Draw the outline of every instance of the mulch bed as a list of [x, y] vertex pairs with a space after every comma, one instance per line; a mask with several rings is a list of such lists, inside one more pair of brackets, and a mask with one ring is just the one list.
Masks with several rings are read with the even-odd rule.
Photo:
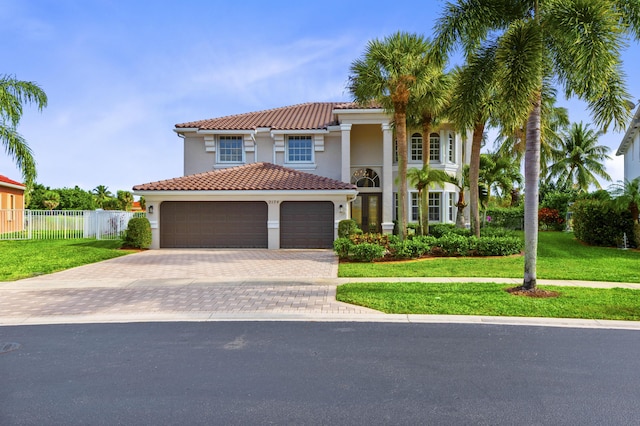
[[507, 292], [513, 295], [520, 296], [530, 297], [535, 298], [552, 298], [559, 297], [560, 293], [556, 291], [543, 290], [538, 288], [531, 290], [526, 290], [521, 286], [517, 286], [519, 287], [514, 287], [506, 289]]

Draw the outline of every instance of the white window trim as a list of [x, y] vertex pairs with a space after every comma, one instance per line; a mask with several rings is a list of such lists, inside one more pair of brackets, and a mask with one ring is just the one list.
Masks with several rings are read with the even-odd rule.
[[[441, 135], [435, 132], [433, 132], [429, 135], [430, 141], [430, 150], [429, 154], [430, 162], [439, 163], [443, 162], [442, 161], [442, 139]], [[435, 144], [431, 139], [432, 135], [437, 135], [438, 139], [438, 155], [436, 159], [431, 158], [431, 152], [434, 148]]]
[[428, 200], [427, 205], [427, 210], [426, 214], [428, 215], [429, 219], [429, 221], [435, 221], [433, 222], [443, 223], [443, 219], [442, 221], [443, 215], [443, 192], [439, 191], [429, 191], [429, 196], [437, 194], [439, 194], [439, 202], [438, 209], [439, 213], [438, 215], [438, 219], [431, 219], [430, 214], [430, 212], [431, 206], [429, 202], [431, 200]]
[[[422, 134], [418, 132], [415, 132], [410, 135], [409, 134], [408, 149], [408, 157], [409, 162], [422, 162], [424, 157], [423, 146], [423, 138]], [[420, 143], [419, 141], [420, 158], [414, 159], [413, 156], [413, 145], [414, 135], [418, 135], [419, 135], [419, 137]], [[416, 136], [416, 140], [418, 137]]]
[[[241, 135], [220, 135], [217, 139], [216, 162], [217, 164], [226, 165], [238, 165], [245, 164], [246, 160], [245, 151], [244, 137]], [[232, 138], [240, 143], [241, 157], [241, 161], [227, 161], [221, 160], [222, 144], [222, 140], [228, 140]]]
[[[287, 165], [315, 166], [315, 144], [313, 136], [304, 134], [306, 135], [287, 135], [285, 139], [285, 153], [284, 163]], [[310, 161], [289, 161], [289, 142], [291, 137], [298, 138], [304, 137], [304, 140], [308, 140], [309, 144], [311, 159]]]

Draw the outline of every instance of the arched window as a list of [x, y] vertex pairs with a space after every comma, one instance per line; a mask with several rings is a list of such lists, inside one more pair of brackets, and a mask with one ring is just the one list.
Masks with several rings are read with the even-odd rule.
[[423, 139], [421, 133], [415, 133], [411, 136], [410, 145], [410, 157], [412, 161], [423, 161]]
[[431, 133], [430, 136], [430, 161], [439, 162], [440, 160], [440, 137], [438, 133]]
[[356, 185], [358, 187], [380, 187], [380, 179], [377, 173], [373, 170], [369, 168], [363, 168], [355, 171], [352, 176], [351, 183]]

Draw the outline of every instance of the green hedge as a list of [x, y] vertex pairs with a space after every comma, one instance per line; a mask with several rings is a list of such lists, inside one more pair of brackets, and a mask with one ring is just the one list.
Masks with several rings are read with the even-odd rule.
[[507, 208], [490, 208], [486, 210], [487, 226], [503, 228], [514, 230], [522, 230], [524, 223], [524, 209], [522, 205], [517, 207]]
[[612, 247], [622, 245], [623, 235], [626, 233], [629, 243], [634, 244], [636, 243], [634, 235], [634, 224], [629, 211], [618, 212], [610, 201], [596, 200], [591, 200], [579, 200], [574, 203], [572, 207], [573, 215], [573, 230], [576, 238], [590, 245]]
[[439, 238], [432, 236], [416, 236], [401, 242], [397, 237], [375, 234], [353, 235], [349, 238], [339, 238], [334, 241], [334, 251], [342, 259], [368, 262], [384, 258], [391, 259], [415, 259], [426, 255], [445, 256], [506, 256], [521, 253], [524, 245], [522, 239], [505, 232], [500, 233], [496, 232], [494, 236], [469, 237], [450, 232]]

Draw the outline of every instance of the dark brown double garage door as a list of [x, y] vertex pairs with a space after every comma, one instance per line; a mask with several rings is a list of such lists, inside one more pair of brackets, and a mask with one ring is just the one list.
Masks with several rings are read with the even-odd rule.
[[[268, 231], [267, 226], [268, 208], [266, 202], [241, 201], [237, 202], [166, 202], [161, 203], [160, 222], [160, 246], [164, 248], [268, 248]], [[308, 202], [282, 202], [280, 206], [280, 248], [330, 248], [333, 242], [334, 232], [334, 217], [333, 202], [312, 201]]]

